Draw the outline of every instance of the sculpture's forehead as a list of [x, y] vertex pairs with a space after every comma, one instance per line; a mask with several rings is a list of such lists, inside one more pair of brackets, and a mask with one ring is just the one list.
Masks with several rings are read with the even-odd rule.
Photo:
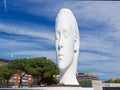
[[57, 25], [56, 29], [57, 31], [62, 30], [72, 30], [72, 26], [67, 24], [61, 24]]
[[66, 9], [64, 9], [60, 11], [56, 19], [56, 31], [60, 31], [64, 30], [72, 32], [74, 32], [74, 28], [75, 30], [74, 26], [76, 26], [75, 23], [76, 25], [75, 18], [70, 10]]
[[56, 24], [56, 30], [67, 30], [72, 31], [73, 29], [72, 24], [74, 23], [72, 22], [68, 19], [59, 19]]

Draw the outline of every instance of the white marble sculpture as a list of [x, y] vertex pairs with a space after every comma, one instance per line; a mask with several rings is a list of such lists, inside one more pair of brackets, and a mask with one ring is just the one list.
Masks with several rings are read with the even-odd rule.
[[56, 32], [56, 56], [58, 61], [58, 65], [60, 72], [60, 84], [69, 85], [79, 85], [79, 84], [76, 78], [77, 67], [77, 63], [79, 51], [79, 40], [80, 42], [78, 26], [75, 18], [71, 10], [64, 8], [62, 9], [61, 9], [57, 16], [56, 20], [56, 24], [55, 28]]

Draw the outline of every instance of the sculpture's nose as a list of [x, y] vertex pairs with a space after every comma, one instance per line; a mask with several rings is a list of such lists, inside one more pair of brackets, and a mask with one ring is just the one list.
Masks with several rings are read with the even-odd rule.
[[61, 36], [58, 44], [58, 50], [62, 50], [60, 49], [63, 48], [63, 42]]
[[60, 42], [58, 45], [58, 50], [61, 50], [63, 48], [63, 44]]
[[58, 45], [58, 50], [61, 50], [63, 47], [63, 45], [61, 44]]

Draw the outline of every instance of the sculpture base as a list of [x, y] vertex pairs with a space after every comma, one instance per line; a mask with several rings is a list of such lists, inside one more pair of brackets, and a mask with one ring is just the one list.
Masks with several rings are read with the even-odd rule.
[[76, 87], [40, 87], [35, 89], [42, 90], [95, 90], [92, 88], [88, 88]]
[[89, 88], [75, 87], [35, 87], [33, 88], [0, 88], [0, 90], [95, 90], [93, 88]]

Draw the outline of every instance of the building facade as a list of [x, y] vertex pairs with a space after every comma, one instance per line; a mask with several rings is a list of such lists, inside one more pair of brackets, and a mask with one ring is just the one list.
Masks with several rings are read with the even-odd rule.
[[[13, 74], [10, 79], [9, 81], [12, 85], [13, 83], [13, 86], [18, 87], [19, 85], [20, 79], [20, 75], [18, 74]], [[28, 87], [32, 81], [32, 77], [33, 76], [29, 75], [26, 74], [22, 79], [22, 83], [23, 87]]]
[[78, 72], [77, 75], [77, 79], [81, 81], [82, 80], [98, 80], [98, 77], [92, 73], [90, 72]]

